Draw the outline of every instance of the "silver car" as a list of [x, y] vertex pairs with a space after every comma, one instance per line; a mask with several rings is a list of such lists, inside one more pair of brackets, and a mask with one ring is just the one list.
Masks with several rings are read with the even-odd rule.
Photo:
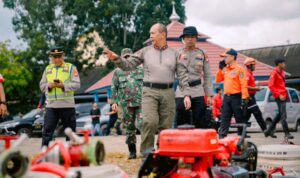
[[[278, 112], [278, 108], [274, 98], [272, 94], [267, 86], [263, 86], [261, 91], [257, 92], [255, 96], [258, 105], [263, 115], [263, 117], [268, 127], [270, 125], [272, 121], [276, 116]], [[300, 98], [298, 93], [300, 92], [295, 89], [287, 87], [288, 95], [288, 100], [286, 105], [287, 115], [287, 122], [290, 130], [293, 130], [300, 131]], [[261, 130], [253, 115], [250, 117], [251, 127], [246, 130], [250, 131], [261, 131]], [[277, 124], [277, 129], [282, 130], [282, 127], [280, 123]]]
[[[85, 115], [87, 116], [78, 117], [80, 118], [76, 119], [76, 131], [79, 135], [80, 134], [80, 130], [92, 130], [92, 120], [90, 115]], [[100, 126], [102, 133], [106, 133], [106, 130], [108, 126], [109, 120], [109, 116], [105, 114], [110, 111], [110, 106], [109, 104], [105, 104], [101, 109], [100, 124]]]

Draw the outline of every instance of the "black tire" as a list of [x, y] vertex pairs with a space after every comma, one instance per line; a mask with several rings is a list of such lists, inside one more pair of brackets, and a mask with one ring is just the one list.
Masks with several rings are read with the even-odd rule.
[[17, 133], [19, 135], [23, 134], [27, 134], [28, 137], [31, 137], [32, 135], [32, 128], [28, 127], [20, 127], [22, 128], [18, 128]]

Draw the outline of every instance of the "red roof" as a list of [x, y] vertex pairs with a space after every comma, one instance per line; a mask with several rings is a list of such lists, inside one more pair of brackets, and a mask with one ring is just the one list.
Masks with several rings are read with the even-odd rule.
[[112, 80], [115, 70], [112, 71], [104, 77], [90, 87], [85, 91], [86, 93], [101, 89], [102, 88], [111, 86]]
[[[221, 59], [219, 55], [219, 54], [223, 53], [226, 49], [225, 48], [206, 40], [211, 37], [201, 33], [199, 33], [199, 41], [197, 44], [198, 47], [204, 50], [210, 62], [212, 73], [214, 75], [215, 75], [218, 69], [218, 64]], [[179, 37], [181, 35], [185, 25], [177, 21], [173, 21], [167, 26], [168, 32], [168, 45], [173, 48], [178, 49], [182, 47], [183, 45]], [[103, 88], [111, 85], [111, 83], [114, 71], [113, 71], [103, 78], [86, 90], [86, 92], [89, 92]], [[264, 63], [257, 61], [256, 69], [254, 73], [255, 76], [268, 76], [271, 72], [273, 69], [273, 67]], [[241, 54], [238, 55], [238, 60], [237, 60], [239, 64], [243, 65], [244, 58], [245, 56]], [[148, 43], [149, 41], [148, 39], [144, 44]]]

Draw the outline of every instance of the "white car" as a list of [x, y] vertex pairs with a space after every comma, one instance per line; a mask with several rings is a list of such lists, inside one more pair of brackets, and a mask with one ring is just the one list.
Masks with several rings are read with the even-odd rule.
[[[261, 91], [257, 92], [255, 96], [258, 105], [262, 113], [264, 119], [268, 127], [270, 125], [272, 121], [276, 116], [278, 112], [278, 108], [274, 98], [272, 94], [267, 86], [263, 86]], [[289, 129], [289, 130], [293, 130], [300, 131], [300, 100], [299, 93], [300, 92], [295, 89], [291, 88], [287, 88], [289, 96], [288, 95], [288, 100], [286, 105], [287, 115], [287, 121]], [[249, 121], [251, 122], [251, 127], [246, 130], [250, 131], [261, 131], [261, 130], [253, 115], [252, 115]], [[281, 122], [279, 121], [276, 127], [277, 129], [282, 130]]]
[[[78, 117], [80, 118], [76, 119], [76, 131], [79, 135], [80, 130], [92, 130], [92, 120], [90, 115], [85, 115], [87, 116]], [[109, 117], [106, 113], [109, 112], [110, 106], [109, 104], [105, 104], [101, 109], [100, 123], [100, 127], [102, 131], [102, 133], [106, 133], [107, 125], [108, 127]]]

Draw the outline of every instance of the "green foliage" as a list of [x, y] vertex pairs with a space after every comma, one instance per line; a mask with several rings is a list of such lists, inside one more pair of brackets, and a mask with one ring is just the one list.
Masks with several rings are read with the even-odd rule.
[[[126, 47], [131, 48], [135, 51], [139, 49], [143, 46], [143, 42], [149, 38], [149, 28], [155, 23], [160, 22], [168, 25], [172, 9], [172, 0], [3, 0], [4, 7], [11, 9], [15, 12], [12, 23], [15, 31], [20, 39], [26, 42], [28, 47], [25, 51], [10, 51], [10, 56], [4, 59], [13, 59], [17, 62], [11, 66], [5, 65], [1, 67], [4, 74], [8, 81], [5, 85], [10, 97], [16, 96], [25, 97], [30, 101], [40, 95], [39, 86], [39, 82], [44, 69], [49, 62], [49, 48], [54, 45], [59, 45], [64, 48], [66, 55], [66, 61], [70, 62], [76, 65], [80, 72], [86, 61], [82, 62], [81, 56], [82, 52], [75, 50], [77, 46], [79, 38], [91, 32], [96, 31], [104, 41], [105, 45], [117, 53], [120, 53], [122, 48]], [[174, 0], [176, 3], [176, 10], [183, 23], [185, 19], [184, 0]], [[106, 66], [107, 72], [115, 68], [113, 64], [108, 63]], [[98, 48], [96, 54], [96, 58], [102, 53], [102, 49]], [[14, 91], [18, 94], [11, 95]], [[15, 70], [15, 73], [9, 72]]]
[[28, 91], [30, 90], [29, 86], [32, 81], [32, 75], [31, 71], [28, 70], [29, 66], [26, 63], [22, 62], [22, 58], [21, 57], [22, 55], [20, 51], [14, 49], [10, 50], [8, 49], [9, 43], [7, 42], [1, 43], [0, 41], [0, 72], [3, 76], [5, 79], [4, 86], [7, 99], [7, 100], [12, 101], [18, 102], [23, 101], [23, 106], [28, 100]]
[[[149, 1], [143, 0], [62, 0], [3, 0], [5, 7], [12, 9], [17, 13], [13, 19], [14, 30], [17, 32], [19, 37], [28, 43], [30, 55], [35, 57], [37, 62], [47, 63], [49, 47], [53, 45], [62, 45], [65, 49], [67, 58], [76, 64], [79, 69], [81, 69], [81, 65], [79, 61], [80, 57], [74, 51], [77, 44], [77, 38], [95, 30], [99, 33], [108, 47], [119, 53], [123, 47], [128, 47], [136, 50], [142, 47], [142, 43], [150, 36], [148, 34], [150, 26], [157, 22], [168, 24], [170, 15], [172, 10], [172, 0], [153, 0]], [[182, 23], [185, 19], [185, 13], [183, 4], [184, 0], [175, 0], [177, 12], [181, 18]]]

